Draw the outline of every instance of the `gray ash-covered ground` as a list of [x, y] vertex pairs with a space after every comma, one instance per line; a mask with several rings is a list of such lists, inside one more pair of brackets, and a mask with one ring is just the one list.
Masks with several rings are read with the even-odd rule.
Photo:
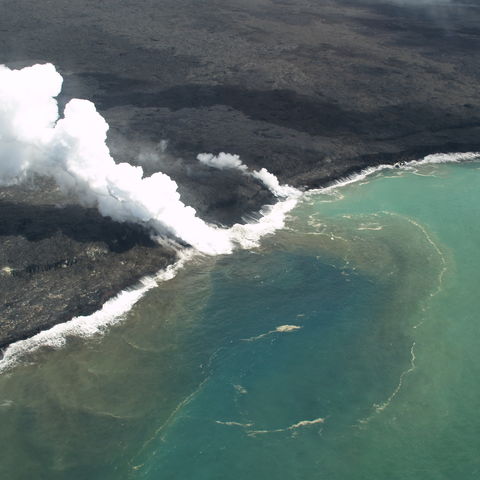
[[[299, 187], [316, 187], [368, 165], [406, 160], [441, 151], [480, 150], [480, 5], [473, 1], [339, 0], [207, 0], [201, 3], [190, 0], [73, 2], [69, 0], [1, 0], [0, 5], [0, 62], [15, 68], [42, 61], [54, 63], [66, 79], [60, 105], [72, 97], [92, 99], [110, 124], [109, 143], [116, 160], [143, 165], [147, 174], [162, 170], [178, 182], [183, 201], [195, 207], [206, 221], [229, 225], [274, 199], [259, 183], [236, 172], [215, 171], [199, 164], [197, 153], [226, 151], [239, 154], [250, 168], [266, 167], [283, 181]], [[173, 258], [173, 254], [154, 244], [143, 229], [102, 219], [95, 211], [74, 206], [74, 199], [61, 198], [51, 184], [44, 182], [0, 189], [0, 267], [1, 271], [0, 346], [80, 313], [88, 313], [99, 307], [107, 298], [145, 274], [158, 270]]]

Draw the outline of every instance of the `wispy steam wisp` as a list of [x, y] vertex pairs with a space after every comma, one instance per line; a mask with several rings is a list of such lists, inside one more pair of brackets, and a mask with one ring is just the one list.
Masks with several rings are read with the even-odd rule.
[[221, 169], [235, 169], [239, 170], [246, 175], [249, 175], [259, 180], [276, 196], [281, 198], [296, 197], [300, 196], [300, 191], [288, 185], [281, 185], [277, 177], [264, 168], [258, 171], [250, 172], [245, 164], [241, 161], [239, 156], [222, 152], [216, 156], [212, 154], [203, 153], [198, 155], [197, 158], [200, 162], [214, 168]]

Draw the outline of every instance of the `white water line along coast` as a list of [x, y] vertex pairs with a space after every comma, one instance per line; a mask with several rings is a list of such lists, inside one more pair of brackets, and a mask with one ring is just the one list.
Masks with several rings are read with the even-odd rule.
[[[0, 65], [0, 185], [9, 185], [22, 182], [30, 172], [53, 178], [61, 190], [74, 196], [81, 205], [96, 207], [101, 214], [122, 222], [131, 222], [143, 225], [154, 231], [153, 237], [160, 243], [174, 243], [178, 239], [191, 246], [185, 250], [179, 249], [179, 261], [154, 276], [142, 279], [137, 286], [122, 292], [104, 304], [102, 309], [91, 315], [79, 317], [44, 331], [28, 339], [13, 343], [3, 353], [3, 358], [0, 362], [0, 371], [13, 364], [21, 354], [36, 350], [40, 346], [60, 347], [65, 343], [65, 336], [72, 335], [88, 336], [95, 334], [121, 317], [149, 290], [159, 282], [170, 279], [185, 263], [186, 259], [198, 254], [214, 255], [231, 253], [235, 248], [254, 248], [262, 237], [283, 227], [287, 213], [294, 208], [302, 194], [298, 189], [285, 185], [280, 185], [278, 179], [265, 169], [250, 173], [244, 165], [245, 174], [257, 178], [280, 200], [273, 205], [264, 206], [253, 221], [224, 228], [208, 224], [196, 215], [196, 211], [182, 202], [175, 182], [168, 176], [160, 172], [144, 178], [142, 168], [125, 163], [115, 163], [106, 144], [108, 126], [91, 101], [72, 99], [65, 108], [64, 117], [60, 118], [56, 97], [60, 92], [63, 79], [51, 63], [14, 70]], [[237, 157], [222, 153], [219, 157]]]
[[[67, 336], [74, 336], [87, 337], [104, 333], [109, 327], [122, 320], [127, 312], [149, 291], [160, 283], [171, 279], [191, 260], [200, 253], [194, 249], [190, 248], [179, 251], [179, 259], [172, 265], [161, 271], [155, 277], [145, 277], [136, 286], [121, 292], [115, 297], [105, 303], [101, 309], [89, 316], [76, 317], [69, 321], [55, 326], [28, 339], [16, 342], [8, 346], [3, 353], [3, 357], [0, 361], [0, 374], [5, 372], [17, 364], [26, 355], [44, 346], [52, 348], [60, 348], [65, 345]], [[236, 237], [243, 240], [239, 244], [244, 248], [253, 248], [259, 245], [260, 238], [284, 227], [287, 215], [297, 204], [301, 199], [302, 195], [295, 195], [271, 206], [265, 207], [260, 218], [257, 222], [230, 227], [237, 230]], [[329, 193], [334, 190], [365, 179], [371, 175], [384, 170], [400, 168], [407, 170], [422, 165], [473, 161], [480, 158], [480, 153], [476, 152], [459, 153], [435, 154], [419, 160], [393, 165], [383, 165], [369, 168], [323, 188], [309, 191], [305, 194]]]
[[[121, 319], [144, 294], [161, 282], [173, 278], [189, 259], [198, 254], [214, 255], [231, 253], [237, 248], [253, 248], [258, 246], [262, 237], [284, 227], [287, 215], [304, 195], [301, 191], [287, 185], [281, 185], [276, 177], [265, 169], [251, 172], [238, 156], [222, 153], [218, 155], [200, 154], [197, 160], [214, 168], [236, 168], [262, 182], [279, 200], [276, 204], [262, 208], [258, 219], [249, 223], [223, 228], [208, 224], [196, 216], [195, 210], [181, 201], [175, 181], [163, 173], [157, 173], [149, 177], [143, 177], [143, 168], [124, 163], [116, 164], [105, 143], [108, 125], [95, 108], [94, 104], [86, 100], [73, 99], [66, 105], [64, 118], [60, 118], [55, 97], [61, 92], [62, 78], [50, 64], [15, 70], [0, 65], [0, 126], [3, 134], [0, 145], [0, 184], [6, 185], [21, 182], [29, 171], [54, 178], [61, 189], [74, 195], [82, 205], [96, 206], [102, 215], [109, 216], [116, 220], [133, 222], [151, 227], [162, 241], [171, 236], [182, 240], [193, 247], [180, 251], [177, 262], [155, 276], [142, 279], [137, 286], [119, 293], [116, 297], [105, 303], [102, 309], [89, 316], [77, 317], [42, 332], [28, 339], [16, 342], [6, 348], [0, 361], [0, 373], [6, 371], [25, 355], [43, 346], [58, 348], [64, 345], [67, 336], [90, 336], [100, 333]], [[426, 164], [469, 161], [480, 157], [479, 153], [433, 154], [423, 159], [405, 163], [372, 167], [308, 193], [327, 193], [360, 180], [385, 169], [403, 168], [407, 169]]]
[[367, 167], [359, 172], [337, 180], [327, 186], [316, 189], [309, 190], [308, 194], [324, 193], [328, 193], [338, 188], [361, 181], [374, 174], [386, 170], [403, 169], [410, 170], [418, 166], [433, 164], [454, 163], [474, 161], [480, 158], [480, 152], [461, 152], [459, 153], [439, 153], [429, 155], [419, 160], [414, 160], [407, 162], [400, 162], [392, 164], [381, 164], [377, 166]]

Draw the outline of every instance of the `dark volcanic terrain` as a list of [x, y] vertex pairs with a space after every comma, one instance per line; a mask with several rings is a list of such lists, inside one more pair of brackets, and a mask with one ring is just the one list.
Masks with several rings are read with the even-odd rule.
[[[42, 62], [54, 63], [65, 79], [60, 105], [72, 97], [92, 99], [110, 124], [109, 145], [117, 160], [143, 165], [147, 174], [162, 170], [178, 182], [183, 201], [195, 207], [202, 219], [229, 225], [274, 199], [260, 184], [235, 172], [213, 171], [195, 160], [197, 153], [223, 151], [239, 154], [250, 168], [266, 167], [283, 181], [299, 187], [315, 187], [372, 164], [409, 160], [438, 151], [468, 151], [480, 149], [480, 6], [476, 1], [338, 0], [208, 0], [201, 2], [190, 0], [103, 0], [0, 0], [0, 62], [15, 68]], [[49, 181], [33, 178], [28, 184], [0, 189], [0, 347], [75, 315], [93, 312], [109, 297], [142, 276], [157, 271], [173, 258], [174, 253], [154, 244], [140, 227], [116, 223], [99, 216], [95, 211], [75, 206], [75, 199], [64, 198]]]

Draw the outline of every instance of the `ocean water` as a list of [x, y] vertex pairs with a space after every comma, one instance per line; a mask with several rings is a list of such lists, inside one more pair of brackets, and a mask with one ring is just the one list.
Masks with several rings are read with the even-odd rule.
[[480, 221], [480, 162], [454, 164], [436, 164], [381, 172], [341, 188], [311, 194], [292, 211], [286, 228], [263, 240], [260, 248], [217, 257], [195, 258], [170, 280], [149, 291], [118, 324], [91, 338], [69, 337], [63, 348], [44, 347], [23, 356], [18, 363], [0, 373], [0, 479], [94, 480], [153, 479], [249, 479], [407, 480], [476, 479], [480, 478], [480, 316]]

